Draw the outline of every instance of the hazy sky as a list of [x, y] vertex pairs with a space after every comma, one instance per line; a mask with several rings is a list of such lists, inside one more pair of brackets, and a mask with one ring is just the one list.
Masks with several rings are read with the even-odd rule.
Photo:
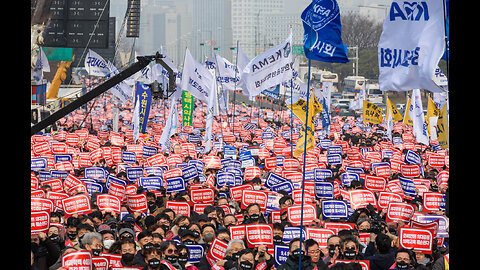
[[[390, 4], [392, 0], [337, 0], [338, 3], [341, 9], [344, 5], [349, 8], [353, 8], [359, 5], [369, 5], [376, 6], [377, 4], [390, 5]], [[310, 0], [285, 0], [285, 12], [290, 13], [302, 12], [312, 1]]]

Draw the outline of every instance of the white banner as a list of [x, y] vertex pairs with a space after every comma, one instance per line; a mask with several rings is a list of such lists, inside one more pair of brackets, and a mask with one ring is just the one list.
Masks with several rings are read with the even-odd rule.
[[42, 48], [39, 48], [39, 55], [38, 53], [36, 64], [33, 70], [32, 74], [32, 78], [39, 84], [42, 80], [43, 76], [43, 72], [50, 72], [50, 68], [47, 57]]
[[213, 84], [212, 82], [215, 80], [214, 76], [201, 64], [196, 60], [192, 56], [187, 47], [184, 62], [182, 76], [181, 89], [189, 92], [196, 98], [208, 104], [208, 99], [213, 90], [212, 88]]
[[235, 90], [235, 86], [236, 88], [240, 79], [240, 74], [237, 67], [226, 59], [220, 56], [221, 55], [216, 55], [218, 74], [217, 80], [222, 86], [223, 90]]
[[159, 143], [162, 147], [162, 151], [165, 151], [167, 148], [167, 142], [171, 136], [172, 136], [176, 133], [177, 127], [179, 123], [178, 118], [178, 113], [176, 103], [176, 99], [172, 97], [171, 96], [170, 101], [171, 101], [169, 115], [165, 126], [162, 133]]
[[[131, 98], [133, 94], [133, 89], [126, 83], [128, 83], [130, 79], [128, 78], [109, 89], [109, 91], [119, 99], [122, 103], [123, 104], [125, 104], [127, 100]], [[117, 68], [109, 61], [107, 61], [107, 67], [109, 71], [109, 72], [106, 77], [109, 78], [110, 76], [114, 76], [118, 74], [119, 72]]]
[[110, 72], [107, 61], [102, 58], [104, 57], [102, 57], [92, 50], [90, 48], [85, 58], [84, 66], [89, 75], [98, 76], [106, 76], [111, 73]]
[[139, 102], [140, 98], [138, 95], [136, 99], [133, 115], [132, 117], [133, 127], [133, 138], [134, 142], [136, 142], [139, 136], [140, 125], [139, 124], [140, 105]]
[[[240, 44], [238, 44], [237, 53], [237, 59], [236, 59], [238, 70], [240, 74], [240, 78], [242, 77], [243, 71], [250, 61], [250, 60], [246, 54], [243, 51]], [[246, 88], [243, 80], [240, 80], [238, 84], [237, 82], [237, 89], [242, 89], [243, 94], [250, 97], [250, 95], [247, 88]]]
[[445, 50], [445, 35], [443, 9], [442, 0], [428, 0], [408, 2], [397, 0], [393, 0], [383, 25], [383, 30], [378, 45], [379, 75], [379, 86], [382, 91], [408, 91], [414, 89], [425, 89], [434, 92], [441, 92], [443, 91], [433, 80], [437, 65]]
[[429, 139], [428, 135], [427, 128], [423, 111], [421, 96], [420, 90], [415, 88], [412, 92], [411, 105], [409, 109], [409, 115], [413, 122], [413, 135], [415, 136], [418, 143], [422, 143], [429, 146]]
[[293, 74], [292, 41], [292, 33], [290, 33], [289, 37], [282, 43], [264, 52], [251, 60], [243, 70], [243, 72], [241, 80], [243, 80], [246, 88], [250, 96], [256, 96], [264, 90], [274, 86], [292, 78]]

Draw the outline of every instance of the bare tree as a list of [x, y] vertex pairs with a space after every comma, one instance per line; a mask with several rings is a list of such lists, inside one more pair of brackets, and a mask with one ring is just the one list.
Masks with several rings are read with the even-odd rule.
[[349, 46], [357, 46], [361, 49], [368, 48], [377, 47], [378, 42], [382, 31], [382, 24], [374, 21], [368, 18], [369, 17], [362, 16], [357, 13], [348, 13], [341, 16], [342, 30], [342, 37], [343, 43]]

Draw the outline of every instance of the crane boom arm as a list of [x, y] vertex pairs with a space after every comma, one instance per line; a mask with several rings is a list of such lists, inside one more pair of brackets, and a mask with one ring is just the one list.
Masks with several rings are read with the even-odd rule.
[[[167, 65], [159, 58], [164, 58], [158, 54], [158, 51], [156, 55], [148, 56], [137, 56], [138, 61], [134, 63], [119, 73], [103, 83], [72, 102], [49, 116], [40, 122], [35, 125], [31, 127], [31, 135], [35, 134], [47, 127], [53, 124], [58, 120], [70, 113], [111, 88], [147, 66], [151, 61], [155, 60], [159, 61], [161, 65], [165, 67]], [[169, 77], [173, 77], [174, 77], [173, 72], [169, 72]], [[176, 80], [173, 78], [173, 83]]]

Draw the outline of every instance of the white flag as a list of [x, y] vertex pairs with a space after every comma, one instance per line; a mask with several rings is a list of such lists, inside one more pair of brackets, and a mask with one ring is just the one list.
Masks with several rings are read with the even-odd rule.
[[428, 0], [408, 2], [397, 0], [393, 0], [389, 13], [386, 17], [383, 26], [383, 30], [378, 45], [379, 75], [379, 86], [382, 91], [408, 91], [412, 89], [424, 89], [434, 92], [440, 92], [444, 91], [433, 81], [436, 67], [445, 50], [445, 38], [443, 7], [443, 1], [439, 0]]
[[165, 151], [167, 148], [167, 142], [171, 136], [173, 136], [176, 132], [178, 124], [178, 113], [176, 104], [176, 100], [175, 98], [171, 98], [170, 110], [168, 118], [160, 139], [159, 142], [162, 148], [162, 151]]
[[393, 122], [393, 118], [392, 114], [391, 109], [387, 109], [388, 112], [386, 122], [387, 120], [386, 126], [387, 124], [387, 129], [386, 134], [387, 132], [387, 136], [392, 142], [392, 138]]
[[294, 79], [285, 81], [280, 86], [280, 88], [279, 93], [283, 93], [287, 96], [291, 97], [285, 100], [287, 105], [294, 104], [300, 99], [302, 99], [306, 100], [307, 98], [307, 93], [308, 89], [307, 84], [302, 81], [298, 76]]
[[422, 143], [429, 146], [429, 139], [427, 130], [427, 126], [425, 120], [422, 104], [420, 90], [415, 88], [412, 92], [411, 105], [409, 111], [409, 115], [413, 122], [413, 135], [415, 136], [418, 143]]
[[139, 102], [140, 98], [141, 97], [137, 96], [133, 114], [132, 118], [133, 126], [133, 138], [134, 142], [136, 142], [139, 136], [139, 132], [140, 128], [139, 121], [140, 105]]
[[217, 66], [218, 72], [217, 76], [219, 83], [221, 83], [223, 90], [235, 90], [236, 86], [238, 89], [238, 84], [241, 75], [237, 67], [226, 59], [218, 55], [216, 55]]
[[205, 135], [206, 145], [204, 151], [204, 153], [208, 153], [211, 149], [212, 143], [212, 131], [213, 119], [214, 115], [218, 115], [218, 109], [214, 108], [218, 108], [216, 91], [214, 90], [209, 97], [209, 99], [207, 105], [208, 109], [207, 111], [206, 124]]
[[[128, 80], [123, 80], [125, 81], [122, 81], [108, 90], [114, 95], [124, 104], [133, 96], [133, 89], [125, 82]], [[117, 68], [109, 61], [107, 61], [107, 67], [109, 70], [109, 74], [106, 75], [107, 79], [108, 77], [117, 75], [119, 72]]]
[[242, 79], [244, 82], [250, 96], [256, 96], [264, 90], [279, 84], [287, 80], [290, 80], [293, 76], [292, 43], [292, 33], [290, 33], [289, 37], [282, 43], [264, 52], [251, 60], [243, 70]]
[[40, 83], [43, 77], [43, 72], [50, 72], [50, 68], [47, 57], [42, 48], [39, 48], [39, 54], [37, 57], [36, 65], [35, 66], [32, 73], [32, 78], [38, 83]]
[[192, 94], [196, 98], [208, 104], [208, 99], [212, 91], [213, 81], [215, 80], [213, 75], [201, 64], [196, 60], [195, 60], [188, 49], [186, 49], [184, 64], [183, 67], [181, 87], [182, 90], [186, 90]]
[[89, 75], [98, 76], [106, 76], [110, 74], [110, 69], [108, 68], [108, 64], [106, 60], [105, 59], [92, 50], [90, 48], [85, 58], [84, 66]]
[[[243, 71], [250, 61], [248, 57], [243, 51], [240, 44], [238, 44], [237, 51], [237, 59], [236, 59], [238, 70], [240, 74], [240, 78], [242, 77]], [[243, 94], [250, 97], [248, 90], [245, 85], [243, 80], [239, 80], [241, 81], [237, 82], [236, 89], [242, 89]]]

